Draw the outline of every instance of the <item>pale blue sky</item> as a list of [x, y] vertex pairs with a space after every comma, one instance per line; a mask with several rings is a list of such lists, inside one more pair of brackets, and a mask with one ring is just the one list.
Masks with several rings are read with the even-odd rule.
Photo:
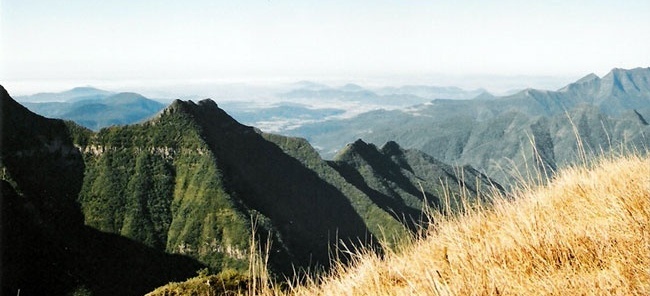
[[86, 81], [189, 80], [195, 79], [237, 81], [289, 80], [338, 78], [356, 80], [378, 77], [423, 77], [434, 74], [454, 75], [551, 76], [578, 77], [593, 72], [601, 76], [614, 67], [650, 67], [650, 1], [579, 1], [575, 0], [555, 1], [409, 1], [405, 0], [351, 1], [282, 1], [278, 0], [182, 1], [0, 0], [0, 80], [4, 85], [26, 81], [74, 81], [84, 85]]

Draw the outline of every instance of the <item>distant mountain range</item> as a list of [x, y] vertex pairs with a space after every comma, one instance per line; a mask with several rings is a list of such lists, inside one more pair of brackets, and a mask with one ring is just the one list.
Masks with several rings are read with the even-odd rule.
[[469, 164], [505, 184], [511, 183], [519, 172], [525, 172], [527, 168], [539, 168], [550, 173], [559, 166], [576, 161], [580, 153], [578, 147], [582, 146], [591, 154], [624, 148], [645, 151], [650, 147], [650, 68], [637, 68], [632, 70], [615, 69], [602, 78], [591, 74], [557, 91], [527, 89], [509, 96], [495, 97], [483, 95], [474, 100], [437, 100], [402, 110], [379, 110], [365, 113], [350, 119], [329, 121], [307, 124], [286, 133], [307, 138], [327, 158], [333, 157], [341, 145], [359, 138], [371, 143], [398, 142], [405, 147], [418, 149], [445, 162], [460, 165]]
[[60, 118], [73, 121], [85, 127], [95, 130], [108, 126], [135, 123], [146, 119], [163, 109], [165, 105], [135, 93], [114, 93], [90, 87], [82, 87], [59, 93], [42, 93], [17, 98], [30, 110], [41, 115], [53, 118]]
[[292, 129], [301, 126], [306, 123], [311, 123], [325, 120], [337, 116], [343, 116], [346, 110], [339, 108], [319, 108], [304, 104], [288, 102], [279, 102], [263, 106], [259, 106], [254, 102], [241, 101], [237, 102], [230, 101], [218, 104], [234, 118], [238, 121], [248, 125], [253, 125], [264, 131], [282, 133], [283, 131]]
[[486, 89], [479, 89], [467, 91], [457, 87], [444, 87], [424, 85], [404, 85], [406, 86], [394, 87], [386, 87], [375, 90], [378, 94], [386, 96], [393, 95], [412, 95], [423, 98], [428, 100], [441, 99], [464, 100], [476, 98], [477, 96], [489, 94]]
[[439, 87], [433, 86], [411, 85], [396, 87], [386, 87], [375, 90], [370, 90], [355, 84], [347, 84], [338, 88], [307, 81], [305, 81], [295, 84], [295, 89], [278, 95], [281, 98], [289, 100], [301, 99], [305, 100], [326, 101], [336, 100], [341, 101], [352, 101], [367, 104], [371, 104], [384, 106], [403, 107], [424, 103], [433, 99], [471, 99], [487, 92], [482, 89], [470, 91], [466, 91], [456, 87]]
[[[293, 129], [307, 123], [319, 122], [335, 116], [348, 118], [364, 111], [386, 108], [395, 109], [423, 103], [435, 98], [456, 99], [469, 99], [479, 96], [491, 96], [482, 89], [471, 91], [467, 91], [454, 87], [414, 86], [388, 87], [370, 90], [355, 84], [348, 84], [341, 87], [333, 87], [309, 81], [303, 81], [290, 85], [289, 91], [276, 94], [271, 98], [276, 103], [263, 105], [255, 101], [224, 101], [219, 104], [240, 122], [258, 127], [265, 131], [274, 132], [282, 132]], [[135, 93], [117, 93], [90, 87], [79, 87], [56, 93], [41, 93], [25, 96], [19, 96], [15, 99], [35, 113], [52, 118], [70, 120], [95, 131], [108, 126], [138, 123], [152, 116], [164, 108], [164, 104]]]
[[[480, 187], [500, 186], [471, 167], [452, 167], [416, 150], [404, 149], [392, 141], [380, 148], [359, 140], [346, 146], [333, 161], [324, 161], [305, 139], [265, 133], [236, 121], [213, 101], [175, 101], [155, 116], [139, 124], [107, 127], [95, 133], [72, 122], [45, 118], [30, 111], [15, 101], [0, 87], [1, 138], [2, 280], [2, 294], [13, 295], [20, 289], [23, 294], [65, 294], [89, 290], [95, 295], [141, 295], [163, 284], [188, 278], [205, 266], [215, 273], [224, 270], [246, 271], [252, 228], [272, 242], [269, 265], [276, 274], [292, 274], [295, 268], [327, 267], [333, 249], [340, 243], [378, 248], [380, 238], [390, 244], [417, 228], [416, 224], [427, 222], [421, 211], [424, 206], [457, 209], [461, 192], [474, 199]], [[443, 198], [445, 192], [453, 193], [449, 199]]]
[[323, 84], [307, 81], [302, 81], [289, 85], [289, 91], [277, 93], [273, 98], [280, 101], [260, 106], [260, 102], [250, 101], [226, 101], [220, 102], [220, 106], [240, 122], [257, 127], [268, 132], [285, 133], [306, 124], [313, 124], [332, 119], [350, 118], [364, 112], [381, 109], [399, 109], [426, 102], [436, 98], [457, 99], [471, 99], [477, 97], [487, 97], [492, 96], [483, 90], [466, 91], [456, 87], [416, 86], [386, 87], [373, 89], [368, 89], [355, 84], [347, 84], [340, 87], [333, 87]]
[[38, 103], [61, 102], [72, 102], [86, 100], [95, 100], [102, 99], [115, 93], [113, 92], [103, 90], [92, 87], [77, 87], [66, 91], [54, 93], [53, 92], [39, 93], [31, 95], [21, 96], [17, 96], [15, 100], [25, 103]]

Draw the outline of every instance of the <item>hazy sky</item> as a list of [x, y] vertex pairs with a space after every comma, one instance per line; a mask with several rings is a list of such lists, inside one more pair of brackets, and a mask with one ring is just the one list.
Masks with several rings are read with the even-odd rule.
[[626, 68], [650, 66], [650, 0], [582, 1], [569, 0], [559, 1], [440, 1], [394, 0], [354, 1], [210, 0], [176, 1], [14, 0], [0, 0], [0, 80], [3, 85], [28, 81], [42, 81], [44, 86], [53, 81], [72, 81], [83, 85], [90, 81], [182, 81], [198, 80], [247, 81], [319, 79], [361, 80], [370, 78], [401, 79], [447, 75], [454, 77], [490, 75], [509, 76], [553, 76], [578, 77], [593, 72], [602, 76], [615, 67]]

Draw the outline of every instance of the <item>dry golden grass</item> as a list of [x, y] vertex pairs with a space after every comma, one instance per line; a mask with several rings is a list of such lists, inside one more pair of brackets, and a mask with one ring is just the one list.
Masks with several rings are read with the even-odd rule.
[[[352, 265], [337, 265], [331, 274], [300, 285], [296, 284], [281, 289], [269, 279], [264, 266], [266, 259], [252, 250], [251, 279], [243, 289], [223, 293], [237, 295], [650, 295], [650, 157], [628, 156], [604, 158], [589, 166], [565, 168], [547, 185], [530, 185], [514, 192], [511, 198], [495, 195], [493, 207], [468, 207], [464, 212], [451, 216], [433, 213], [436, 222], [422, 235], [381, 256], [369, 251], [354, 252]], [[202, 293], [192, 289], [167, 292], [187, 285], [162, 287], [151, 295], [214, 295], [222, 293], [213, 289]]]
[[306, 285], [294, 287], [289, 293], [295, 295], [612, 295], [650, 295], [650, 158], [630, 156], [613, 159], [602, 159], [590, 169], [583, 167], [568, 168], [559, 173], [549, 185], [518, 190], [513, 201], [497, 195], [494, 207], [487, 209], [472, 209], [453, 217], [436, 216], [439, 222], [430, 228], [426, 236], [382, 257], [369, 252], [360, 253], [351, 267], [340, 266], [332, 275]]

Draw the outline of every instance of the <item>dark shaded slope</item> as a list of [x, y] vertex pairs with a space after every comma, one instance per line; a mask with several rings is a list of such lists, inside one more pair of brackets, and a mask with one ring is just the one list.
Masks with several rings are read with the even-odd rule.
[[13, 100], [3, 87], [0, 89], [2, 114], [1, 146], [1, 159], [3, 170], [3, 174], [11, 178], [13, 184], [20, 193], [32, 197], [30, 201], [38, 208], [43, 210], [47, 224], [54, 223], [58, 225], [63, 225], [68, 223], [77, 224], [82, 221], [76, 206], [76, 197], [80, 189], [83, 178], [84, 163], [80, 153], [73, 145], [66, 123], [60, 120], [48, 119], [31, 112]]
[[2, 199], [0, 203], [2, 222], [0, 230], [2, 237], [2, 294], [13, 295], [20, 289], [22, 295], [62, 295], [79, 288], [88, 289], [96, 295], [140, 295], [166, 282], [187, 278], [201, 265], [191, 259], [168, 255], [122, 237], [103, 233], [84, 226], [76, 197], [82, 185], [84, 165], [81, 154], [72, 142], [75, 138], [70, 131], [80, 134], [84, 133], [83, 129], [59, 120], [47, 119], [32, 113], [12, 100], [2, 87], [0, 106], [2, 111], [1, 136]]
[[16, 295], [20, 288], [20, 295], [64, 295], [76, 291], [88, 291], [95, 295], [141, 295], [166, 282], [184, 280], [203, 266], [189, 257], [170, 255], [152, 249], [141, 244], [120, 236], [101, 232], [91, 228], [78, 225], [68, 225], [66, 230], [54, 231], [49, 227], [44, 226], [35, 214], [33, 205], [17, 194], [8, 182], [3, 180], [2, 195], [2, 295]]
[[330, 163], [346, 180], [368, 195], [376, 204], [410, 229], [414, 229], [427, 219], [421, 212], [424, 207], [431, 207], [438, 210], [458, 210], [460, 198], [475, 199], [479, 190], [478, 186], [482, 186], [484, 190], [494, 188], [498, 190], [503, 190], [499, 185], [470, 167], [454, 168], [439, 161], [434, 158], [416, 150], [404, 150], [397, 143], [389, 141], [380, 150], [374, 145], [358, 140], [346, 146]]
[[309, 169], [298, 160], [288, 155], [276, 145], [268, 141], [252, 128], [239, 124], [210, 100], [203, 100], [197, 104], [177, 101], [172, 106], [192, 115], [202, 128], [201, 133], [216, 157], [216, 161], [225, 178], [226, 188], [244, 202], [248, 208], [254, 209], [270, 219], [272, 224], [279, 230], [286, 246], [297, 259], [297, 264], [301, 266], [317, 263], [325, 265], [329, 262], [329, 251], [332, 243], [336, 243], [337, 239], [347, 242], [352, 242], [372, 236], [363, 220], [350, 204], [346, 196], [335, 187], [321, 179], [317, 173]]
[[364, 222], [371, 234], [381, 239], [384, 244], [392, 245], [400, 240], [407, 232], [403, 225], [401, 220], [396, 220], [393, 214], [386, 211], [373, 201], [371, 197], [361, 190], [354, 184], [350, 183], [333, 167], [331, 163], [321, 159], [318, 153], [305, 139], [299, 138], [292, 138], [274, 134], [262, 133], [263, 137], [276, 145], [288, 155], [300, 162], [307, 168], [316, 173], [321, 179], [329, 184], [345, 195], [348, 201]]
[[[393, 218], [405, 224], [409, 229], [414, 230], [417, 225], [423, 218], [421, 210], [425, 204], [422, 196], [425, 192], [420, 192], [401, 172], [399, 167], [394, 163], [389, 161], [378, 151], [374, 145], [369, 145], [359, 140], [349, 146], [330, 163], [345, 179], [367, 195], [376, 204], [386, 212], [391, 214]], [[388, 184], [387, 176], [391, 177], [392, 184]], [[439, 204], [437, 197], [432, 203]], [[420, 194], [420, 199], [415, 197]]]
[[[300, 267], [329, 264], [330, 249], [340, 240], [349, 243], [370, 243], [373, 235], [381, 233], [378, 225], [369, 230], [366, 223], [384, 224], [392, 234], [399, 223], [386, 220], [387, 214], [368, 210], [375, 208], [361, 192], [353, 192], [332, 175], [318, 168], [328, 167], [315, 152], [299, 157], [301, 147], [290, 147], [300, 140], [262, 134], [252, 128], [239, 124], [209, 99], [197, 103], [176, 101], [150, 121], [137, 125], [107, 128], [89, 137], [85, 144], [81, 144], [87, 166], [85, 179], [79, 198], [83, 208], [85, 223], [100, 230], [120, 234], [167, 252], [189, 255], [210, 266], [214, 272], [227, 268], [245, 271], [252, 228], [251, 218], [258, 219], [259, 233], [272, 235], [271, 269], [290, 274], [294, 265]], [[364, 210], [352, 205], [352, 200], [365, 204]]]

